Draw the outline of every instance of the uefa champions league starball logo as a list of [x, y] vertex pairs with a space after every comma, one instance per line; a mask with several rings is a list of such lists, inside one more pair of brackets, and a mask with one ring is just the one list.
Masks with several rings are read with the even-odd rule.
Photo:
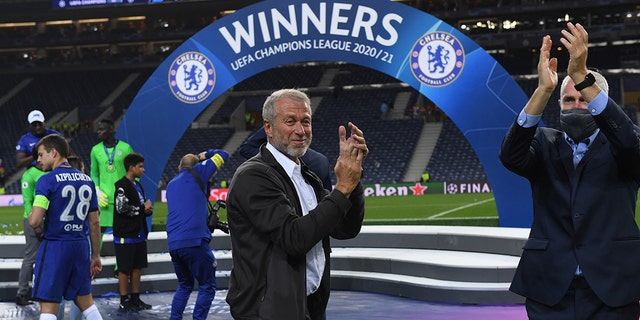
[[169, 72], [169, 85], [172, 92], [176, 98], [186, 103], [191, 104], [199, 103], [207, 98], [211, 93], [215, 85], [216, 77], [215, 70], [210, 60], [203, 54], [199, 52], [185, 52], [177, 57], [171, 65]]
[[426, 34], [417, 41], [412, 49], [410, 57], [410, 68], [415, 77], [422, 83], [431, 87], [441, 87], [450, 84], [456, 80], [461, 73], [464, 66], [465, 58], [464, 50], [459, 40], [449, 33], [437, 31]]

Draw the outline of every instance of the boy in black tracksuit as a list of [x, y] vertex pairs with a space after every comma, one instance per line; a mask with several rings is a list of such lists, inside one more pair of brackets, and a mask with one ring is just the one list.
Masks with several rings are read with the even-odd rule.
[[[118, 276], [119, 292], [121, 296], [120, 311], [128, 312], [146, 309], [150, 309], [151, 305], [142, 302], [139, 297], [140, 287], [141, 269], [148, 266], [146, 241], [148, 232], [146, 217], [152, 213], [152, 205], [150, 200], [146, 199], [143, 187], [136, 179], [142, 177], [144, 170], [144, 156], [134, 153], [126, 156], [123, 163], [127, 171], [125, 176], [115, 183], [113, 235], [115, 252], [118, 269]], [[131, 295], [129, 295], [129, 283], [131, 287]]]

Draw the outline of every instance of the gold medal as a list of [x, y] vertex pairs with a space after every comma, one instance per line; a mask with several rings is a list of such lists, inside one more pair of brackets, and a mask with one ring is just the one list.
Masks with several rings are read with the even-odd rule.
[[109, 153], [107, 146], [104, 142], [103, 144], [104, 150], [108, 160], [109, 165], [108, 163], [107, 170], [108, 172], [112, 172], [114, 169], [113, 165], [114, 159], [114, 157], [116, 153], [116, 147], [119, 141], [116, 138], [113, 148], [112, 153]]

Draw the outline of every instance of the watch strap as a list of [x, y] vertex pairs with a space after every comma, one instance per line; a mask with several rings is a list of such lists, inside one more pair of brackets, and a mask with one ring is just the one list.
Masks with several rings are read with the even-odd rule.
[[597, 81], [592, 73], [588, 73], [583, 81], [579, 83], [574, 85], [574, 88], [578, 91], [580, 91], [592, 85]]

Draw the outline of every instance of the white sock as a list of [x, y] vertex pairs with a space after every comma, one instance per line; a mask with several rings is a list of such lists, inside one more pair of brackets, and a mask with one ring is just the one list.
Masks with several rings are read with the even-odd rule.
[[47, 313], [41, 313], [39, 319], [42, 320], [57, 320], [57, 319], [56, 315]]
[[95, 304], [94, 304], [82, 312], [86, 320], [101, 320], [103, 319], [97, 308]]

